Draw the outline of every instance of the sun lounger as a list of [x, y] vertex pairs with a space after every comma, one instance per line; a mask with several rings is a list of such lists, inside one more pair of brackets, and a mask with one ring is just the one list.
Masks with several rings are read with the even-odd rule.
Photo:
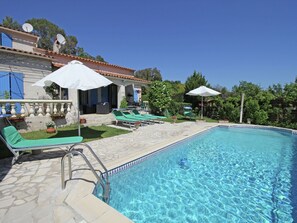
[[134, 115], [134, 113], [130, 113], [129, 111], [122, 111], [122, 113], [126, 118], [133, 119], [137, 120], [145, 124], [149, 124], [153, 123], [153, 118], [149, 117], [139, 116]]
[[141, 121], [137, 119], [133, 119], [125, 117], [125, 116], [121, 111], [113, 110], [112, 112], [115, 117], [116, 121], [116, 125], [117, 125], [119, 121], [120, 122], [124, 125], [126, 125], [130, 127], [131, 129], [131, 127], [135, 127], [137, 123], [138, 124], [142, 122]]
[[42, 139], [32, 140], [24, 139], [19, 133], [16, 129], [16, 128], [12, 126], [4, 127], [1, 131], [0, 138], [11, 152], [14, 156], [13, 160], [13, 164], [15, 163], [21, 154], [19, 153], [23, 151], [34, 150], [46, 149], [55, 148], [60, 148], [64, 146], [68, 146], [71, 145], [70, 150], [74, 146], [81, 143], [83, 141], [83, 137], [78, 136], [72, 137], [64, 137], [58, 138]]
[[167, 118], [164, 116], [160, 116], [149, 114], [140, 114], [138, 110], [135, 109], [131, 111], [137, 116], [140, 117], [140, 116], [149, 118], [154, 119], [163, 119]]

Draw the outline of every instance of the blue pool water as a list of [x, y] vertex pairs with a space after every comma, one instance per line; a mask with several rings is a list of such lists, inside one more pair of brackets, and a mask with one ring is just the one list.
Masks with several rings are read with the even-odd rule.
[[150, 222], [159, 223], [209, 222], [213, 223], [218, 222], [291, 222], [296, 221], [296, 170], [296, 148], [297, 136], [281, 131], [275, 131], [266, 129], [234, 128], [220, 127], [188, 139], [152, 156], [139, 164], [133, 166], [126, 170], [111, 176], [111, 185], [112, 191], [110, 205], [129, 218], [137, 223]]

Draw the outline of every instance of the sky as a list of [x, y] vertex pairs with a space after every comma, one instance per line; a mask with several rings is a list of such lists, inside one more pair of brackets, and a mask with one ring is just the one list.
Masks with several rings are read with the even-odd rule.
[[93, 56], [100, 55], [109, 63], [131, 68], [137, 70], [156, 67], [160, 70], [164, 80], [179, 80], [183, 82], [196, 71], [201, 72], [212, 86], [220, 85], [230, 89], [241, 81], [248, 81], [259, 85], [264, 89], [273, 84], [294, 82], [297, 75], [297, 0], [175, 0], [152, 0], [148, 1], [140, 0], [111, 0], [107, 1], [95, 0], [90, 1], [68, 0], [62, 1], [53, 0], [49, 1], [31, 0], [22, 1], [0, 0], [1, 4], [0, 17], [1, 21], [6, 16], [10, 16], [21, 24], [32, 18], [44, 18], [64, 29], [67, 35], [75, 35], [78, 40], [78, 46], [82, 47]]

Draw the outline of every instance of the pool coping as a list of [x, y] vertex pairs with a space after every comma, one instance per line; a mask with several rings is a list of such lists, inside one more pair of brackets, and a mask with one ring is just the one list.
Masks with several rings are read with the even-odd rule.
[[[88, 222], [98, 222], [105, 223], [103, 222], [122, 223], [129, 223], [134, 222], [122, 214], [112, 207], [105, 203], [99, 199], [93, 194], [95, 186], [92, 183], [81, 180], [77, 182], [77, 183], [65, 199], [64, 202], [80, 215]], [[264, 126], [245, 124], [218, 123], [217, 125], [212, 126], [208, 126], [203, 129], [197, 131], [192, 134], [186, 134], [174, 137], [174, 139], [166, 140], [162, 142], [146, 148], [143, 150], [132, 154], [116, 161], [112, 162], [106, 163], [106, 166], [109, 172], [142, 158], [150, 155], [160, 151], [166, 150], [170, 146], [179, 142], [185, 140], [194, 136], [200, 134], [217, 127], [222, 126], [233, 127], [237, 127], [260, 128], [265, 129], [284, 130], [293, 134], [297, 135], [297, 131], [295, 130], [288, 129], [270, 126]], [[95, 176], [89, 171], [85, 171], [82, 178], [91, 181], [96, 182]]]

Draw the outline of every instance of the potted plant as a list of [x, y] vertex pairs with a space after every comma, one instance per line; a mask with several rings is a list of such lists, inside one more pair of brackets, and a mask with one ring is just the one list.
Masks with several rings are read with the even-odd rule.
[[80, 124], [85, 124], [86, 123], [86, 119], [84, 118], [80, 118]]
[[18, 113], [15, 117], [11, 117], [7, 118], [10, 120], [8, 121], [17, 122], [21, 122], [25, 120], [25, 117], [19, 114]]
[[139, 122], [135, 122], [135, 129], [138, 129], [140, 127], [141, 123], [140, 120]]
[[53, 120], [65, 118], [65, 115], [59, 114], [52, 114], [51, 117]]
[[46, 125], [47, 129], [46, 132], [49, 133], [55, 133], [56, 132], [55, 125], [56, 127], [55, 122], [51, 121], [49, 122], [47, 122]]
[[177, 119], [177, 117], [178, 116], [174, 115], [171, 117], [173, 121], [173, 123], [176, 123]]

